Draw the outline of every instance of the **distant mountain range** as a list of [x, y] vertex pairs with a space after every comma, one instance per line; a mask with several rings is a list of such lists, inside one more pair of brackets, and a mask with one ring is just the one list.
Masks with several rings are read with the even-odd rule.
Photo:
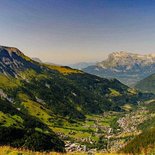
[[144, 78], [154, 73], [155, 73], [155, 55], [152, 54], [144, 55], [129, 53], [121, 51], [122, 52], [115, 52], [109, 55], [107, 59], [103, 61], [87, 67], [82, 70], [84, 71], [101, 77], [110, 78], [116, 78], [125, 84], [130, 85], [130, 86], [133, 85]]
[[97, 64], [94, 62], [81, 62], [79, 63], [71, 64], [69, 65], [71, 68], [78, 69], [80, 70], [89, 66]]

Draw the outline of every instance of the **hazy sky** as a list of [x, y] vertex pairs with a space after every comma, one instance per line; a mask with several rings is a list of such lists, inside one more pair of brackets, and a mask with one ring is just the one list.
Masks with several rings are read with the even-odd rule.
[[48, 61], [61, 64], [67, 64], [84, 61], [98, 61], [103, 59], [110, 53], [116, 51], [125, 51], [141, 53], [143, 54], [148, 53], [155, 53], [155, 0], [0, 0], [0, 44], [4, 45], [17, 47], [24, 52], [28, 56], [41, 58], [44, 61]]

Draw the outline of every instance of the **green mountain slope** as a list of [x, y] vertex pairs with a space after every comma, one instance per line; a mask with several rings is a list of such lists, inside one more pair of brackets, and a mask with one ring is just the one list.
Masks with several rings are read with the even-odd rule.
[[19, 109], [14, 107], [11, 103], [4, 99], [0, 99], [0, 145], [7, 145], [15, 147], [22, 147], [36, 151], [44, 151], [51, 150], [61, 152], [65, 151], [64, 146], [64, 144], [53, 131], [40, 121], [28, 114], [22, 113]]
[[155, 74], [152, 75], [144, 79], [137, 83], [135, 87], [142, 91], [146, 92], [150, 92], [155, 93]]
[[[97, 77], [83, 72], [66, 67], [54, 66], [46, 65], [38, 63], [25, 56], [19, 50], [12, 48], [6, 48], [5, 46], [3, 51], [1, 48], [0, 56], [1, 64], [1, 68], [4, 68], [1, 75], [1, 83], [0, 88], [12, 98], [17, 104], [22, 102], [21, 97], [25, 102], [29, 100], [29, 101], [40, 102], [50, 108], [54, 113], [58, 113], [63, 116], [69, 116], [73, 118], [84, 118], [85, 113], [101, 113], [107, 110], [122, 110], [118, 107], [127, 102], [136, 103], [137, 100], [140, 94], [137, 91], [133, 92], [126, 86], [122, 84], [116, 80], [109, 80]], [[11, 77], [12, 73], [14, 74], [16, 78]], [[10, 67], [13, 70], [10, 74]], [[11, 53], [11, 55], [7, 56]]]
[[[123, 105], [128, 104], [136, 105], [140, 101], [153, 97], [151, 94], [143, 94], [122, 84], [117, 79], [109, 80], [85, 73], [84, 72], [67, 67], [50, 65], [36, 62], [26, 56], [16, 48], [0, 47], [0, 106], [1, 104], [0, 113], [0, 133], [6, 131], [6, 136], [11, 137], [10, 140], [3, 141], [4, 136], [0, 137], [0, 141], [1, 145], [7, 144], [18, 147], [23, 146], [30, 149], [37, 150], [47, 150], [64, 151], [64, 144], [53, 131], [54, 131], [64, 140], [68, 140], [72, 141], [91, 136], [96, 141], [98, 137], [94, 134], [97, 132], [95, 128], [89, 128], [85, 126], [85, 121], [91, 125], [93, 120], [92, 117], [97, 118], [96, 114], [102, 114], [107, 111], [119, 112], [123, 111]], [[116, 118], [114, 117], [108, 121], [116, 123]], [[20, 132], [19, 136], [14, 137], [13, 132]], [[49, 145], [43, 145], [46, 138], [49, 142]], [[66, 134], [71, 136], [66, 138]]]

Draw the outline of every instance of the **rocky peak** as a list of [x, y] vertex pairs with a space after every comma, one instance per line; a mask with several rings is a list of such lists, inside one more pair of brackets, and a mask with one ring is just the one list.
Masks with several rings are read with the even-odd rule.
[[118, 52], [115, 52], [109, 55], [107, 59], [106, 60], [101, 62], [97, 64], [97, 66], [105, 68], [106, 67], [110, 67], [114, 68], [112, 67], [125, 66], [131, 66], [135, 65], [135, 64], [144, 66], [145, 65], [149, 65], [155, 63], [155, 55], [153, 54], [144, 55], [131, 53], [126, 52], [122, 51]]
[[4, 52], [9, 54], [11, 56], [13, 55], [11, 54], [24, 55], [20, 50], [14, 47], [12, 47], [0, 46], [0, 53], [4, 53]]
[[33, 60], [26, 56], [19, 50], [16, 48], [12, 47], [0, 46], [0, 73], [5, 73], [3, 74], [8, 75], [17, 76], [18, 74], [18, 72], [23, 71], [30, 68], [34, 68], [35, 70], [39, 68], [39, 67]]

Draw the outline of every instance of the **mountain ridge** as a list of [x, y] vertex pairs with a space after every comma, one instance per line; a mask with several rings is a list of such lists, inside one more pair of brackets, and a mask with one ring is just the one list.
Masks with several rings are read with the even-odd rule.
[[12, 47], [1, 46], [0, 49], [0, 72], [4, 73], [6, 75], [13, 75], [11, 76], [17, 77], [20, 71], [23, 71], [27, 69], [33, 68], [34, 69], [38, 69], [39, 71], [39, 67], [37, 63], [37, 62], [34, 61], [28, 57], [23, 54], [19, 49]]
[[[103, 61], [99, 63], [97, 63], [97, 65], [102, 67], [106, 67], [107, 64], [108, 62], [110, 66], [107, 66], [108, 67], [115, 67], [125, 65], [123, 66], [133, 65], [135, 63], [142, 65], [145, 65], [155, 63], [155, 55], [151, 54], [144, 54], [146, 55], [132, 53], [122, 51], [118, 52], [115, 52], [109, 55], [107, 60]], [[113, 62], [115, 63], [112, 63]]]
[[91, 74], [94, 74], [101, 77], [110, 78], [116, 78], [125, 84], [130, 85], [128, 86], [133, 85], [137, 82], [151, 74], [155, 73], [155, 55], [153, 54], [144, 55], [131, 53], [130, 53], [122, 51], [120, 52], [115, 52], [109, 55], [107, 59], [101, 62], [100, 62], [93, 66], [89, 66], [89, 67], [83, 69], [83, 71], [87, 72]]

